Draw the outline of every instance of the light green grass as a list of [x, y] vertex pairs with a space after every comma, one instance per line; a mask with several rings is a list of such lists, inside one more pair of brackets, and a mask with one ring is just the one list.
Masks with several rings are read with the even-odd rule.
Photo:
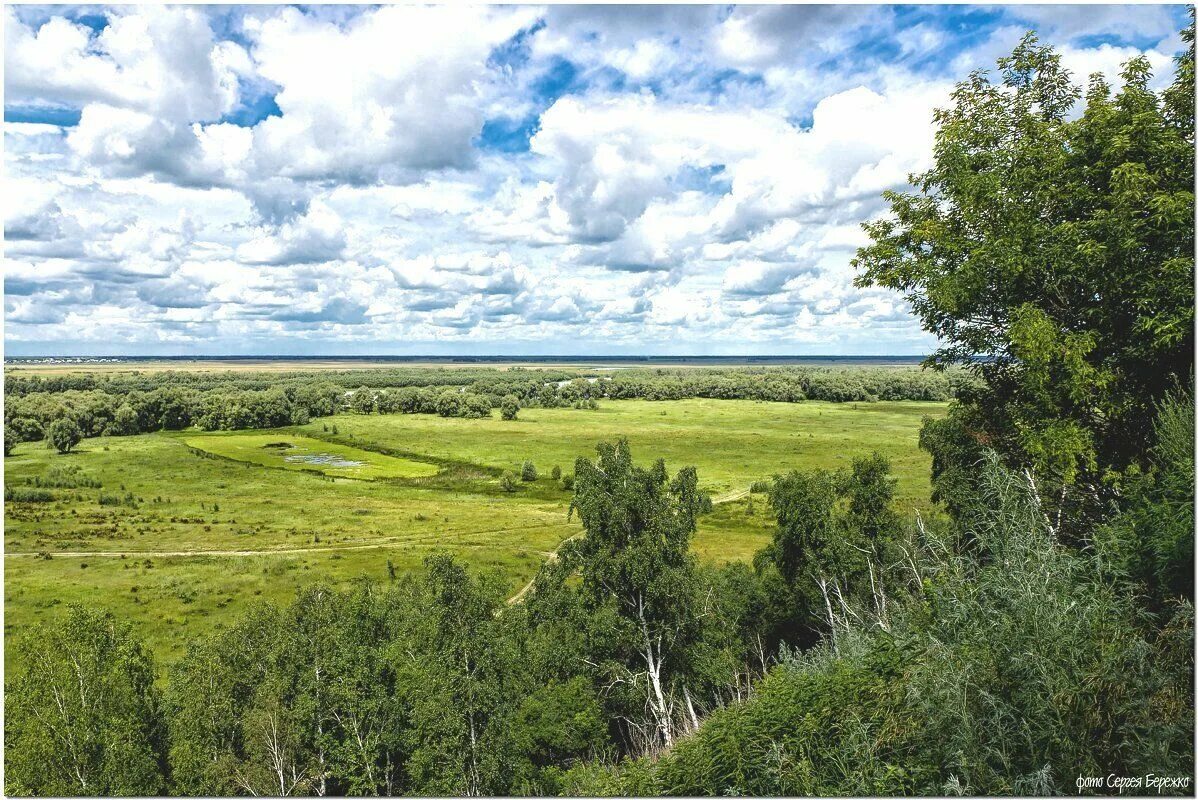
[[747, 488], [753, 482], [793, 468], [848, 468], [853, 457], [876, 450], [890, 458], [898, 481], [897, 493], [904, 502], [925, 502], [929, 492], [928, 457], [918, 450], [918, 431], [924, 415], [942, 416], [946, 404], [919, 402], [837, 403], [814, 402], [790, 403], [698, 399], [662, 402], [635, 400], [604, 402], [597, 410], [522, 409], [514, 422], [495, 417], [479, 420], [446, 419], [430, 415], [345, 415], [316, 421], [300, 430], [322, 437], [330, 437], [323, 429], [336, 425], [340, 433], [336, 440], [366, 447], [381, 447], [398, 454], [410, 453], [516, 471], [527, 458], [545, 473], [555, 464], [570, 472], [577, 457], [594, 457], [596, 442], [628, 437], [635, 459], [649, 461], [662, 456], [671, 470], [692, 464], [697, 467], [701, 485], [718, 495]]
[[189, 446], [222, 457], [263, 466], [290, 470], [316, 472], [327, 475], [362, 480], [425, 477], [436, 474], [438, 468], [433, 464], [371, 452], [342, 444], [321, 441], [304, 436], [275, 433], [208, 433], [185, 437], [183, 441]]
[[[449, 419], [427, 416], [341, 416], [294, 430], [247, 434], [157, 434], [84, 440], [77, 452], [61, 456], [38, 443], [21, 444], [5, 462], [5, 486], [16, 487], [60, 464], [74, 464], [103, 488], [54, 489], [54, 503], [5, 503], [5, 628], [10, 646], [36, 621], [58, 613], [68, 602], [83, 602], [129, 618], [162, 661], [178, 658], [191, 638], [231, 622], [256, 599], [284, 600], [315, 578], [343, 587], [364, 576], [378, 581], [420, 568], [423, 557], [439, 551], [453, 552], [473, 567], [498, 572], [515, 593], [562, 540], [580, 531], [577, 521], [566, 518], [570, 495], [547, 477], [555, 463], [570, 473], [575, 457], [593, 455], [595, 443], [626, 434], [640, 463], [664, 456], [671, 471], [690, 464], [698, 467], [701, 484], [718, 497], [745, 490], [755, 480], [794, 468], [847, 467], [852, 456], [876, 449], [891, 457], [904, 506], [926, 505], [929, 460], [916, 446], [921, 416], [944, 413], [941, 404], [891, 403], [847, 405], [696, 401], [605, 403], [598, 411], [525, 409], [517, 421]], [[302, 434], [322, 441], [303, 444], [319, 452], [365, 452], [373, 464], [382, 455], [413, 456], [437, 475], [382, 480], [352, 480], [195, 453], [188, 444], [233, 441], [256, 453], [250, 442], [302, 441]], [[752, 512], [747, 498], [721, 504], [701, 520], [692, 547], [708, 563], [747, 559], [769, 540], [773, 523], [764, 496], [754, 495]], [[535, 463], [542, 477], [510, 494], [500, 490], [498, 476], [528, 458]], [[132, 504], [100, 505], [100, 496], [134, 497]]]

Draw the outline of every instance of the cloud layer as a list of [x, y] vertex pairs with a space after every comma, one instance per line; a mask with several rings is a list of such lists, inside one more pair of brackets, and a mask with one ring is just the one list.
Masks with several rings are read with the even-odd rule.
[[932, 109], [945, 104], [954, 81], [1007, 51], [1028, 27], [1056, 46], [1080, 79], [1145, 52], [1164, 84], [1184, 21], [1181, 7], [942, 7], [794, 6], [748, 7], [175, 7], [91, 8], [11, 6], [5, 8], [5, 316], [8, 353], [920, 353], [932, 347], [897, 296], [853, 287], [849, 260], [863, 238], [858, 224], [884, 211], [879, 195], [929, 164]]

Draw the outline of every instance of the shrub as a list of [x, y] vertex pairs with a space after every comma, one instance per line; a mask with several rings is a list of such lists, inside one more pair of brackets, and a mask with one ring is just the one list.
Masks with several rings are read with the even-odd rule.
[[562, 477], [562, 473], [561, 469], [559, 465], [554, 465], [551, 471], [551, 479], [555, 481], [559, 481]]
[[522, 481], [529, 482], [537, 481], [538, 475], [537, 470], [532, 462], [528, 460], [525, 460], [522, 466], [520, 476]]
[[514, 475], [510, 472], [504, 472], [500, 479], [500, 487], [503, 491], [511, 493], [516, 491], [518, 487], [517, 481]]
[[52, 492], [46, 489], [18, 487], [5, 488], [5, 501], [38, 503], [39, 502], [52, 502], [55, 498]]

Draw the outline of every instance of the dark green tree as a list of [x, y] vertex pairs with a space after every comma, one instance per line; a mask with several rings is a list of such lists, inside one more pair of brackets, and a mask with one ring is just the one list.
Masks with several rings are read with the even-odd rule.
[[364, 414], [369, 414], [374, 412], [376, 407], [375, 395], [374, 391], [364, 385], [350, 395], [349, 402], [350, 407], [355, 413]]
[[574, 492], [571, 513], [577, 512], [586, 534], [565, 547], [562, 560], [579, 572], [584, 604], [593, 608], [611, 605], [630, 631], [625, 677], [642, 690], [641, 707], [648, 710], [647, 728], [641, 734], [649, 748], [673, 743], [681, 719], [695, 725], [686, 678], [690, 668], [687, 650], [699, 631], [695, 611], [696, 580], [695, 563], [688, 546], [699, 514], [710, 501], [698, 488], [696, 469], [686, 466], [667, 482], [662, 470], [648, 470], [634, 465], [626, 439], [613, 444], [601, 443], [596, 461], [581, 458], [576, 462]]
[[1072, 507], [1077, 521], [1103, 505], [1110, 474], [1140, 458], [1154, 408], [1176, 377], [1190, 375], [1194, 348], [1194, 130], [1193, 25], [1183, 33], [1189, 48], [1179, 60], [1173, 85], [1162, 95], [1152, 92], [1147, 61], [1139, 57], [1126, 62], [1117, 94], [1097, 76], [1091, 78], [1080, 116], [1074, 110], [1082, 94], [1054, 52], [1030, 34], [1000, 63], [997, 81], [978, 71], [956, 87], [951, 107], [937, 111], [933, 167], [912, 179], [915, 192], [887, 192], [891, 215], [864, 226], [873, 243], [857, 252], [858, 286], [882, 286], [901, 293], [943, 347], [926, 362], [938, 369], [956, 362], [982, 378], [984, 388], [965, 395], [925, 445], [956, 444], [952, 449], [933, 453], [939, 463], [936, 478], [961, 479], [961, 466], [978, 456], [974, 444], [997, 449], [1012, 467], [1031, 470], [1047, 505]]

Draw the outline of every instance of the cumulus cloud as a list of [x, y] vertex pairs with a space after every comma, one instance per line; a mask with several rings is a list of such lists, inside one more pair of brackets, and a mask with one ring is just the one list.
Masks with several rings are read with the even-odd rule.
[[291, 264], [305, 264], [335, 260], [340, 257], [346, 247], [346, 238], [341, 218], [324, 203], [315, 203], [303, 216], [282, 225], [274, 232], [265, 232], [241, 245], [237, 250], [237, 256], [244, 263], [277, 266]]
[[1147, 55], [1160, 87], [1168, 83], [1184, 12], [1176, 7], [1008, 7], [983, 15], [957, 7], [782, 6], [462, 7], [95, 7], [84, 16], [69, 6], [7, 6], [5, 14], [5, 312], [13, 351], [73, 349], [232, 352], [245, 347], [404, 350], [536, 351], [545, 348], [639, 351], [920, 351], [931, 345], [894, 294], [854, 288], [849, 260], [864, 240], [859, 223], [884, 211], [879, 195], [930, 163], [932, 109], [947, 102], [953, 81], [1007, 52], [1028, 27], [1037, 27], [1079, 79], [1096, 70], [1114, 80], [1128, 57]]

